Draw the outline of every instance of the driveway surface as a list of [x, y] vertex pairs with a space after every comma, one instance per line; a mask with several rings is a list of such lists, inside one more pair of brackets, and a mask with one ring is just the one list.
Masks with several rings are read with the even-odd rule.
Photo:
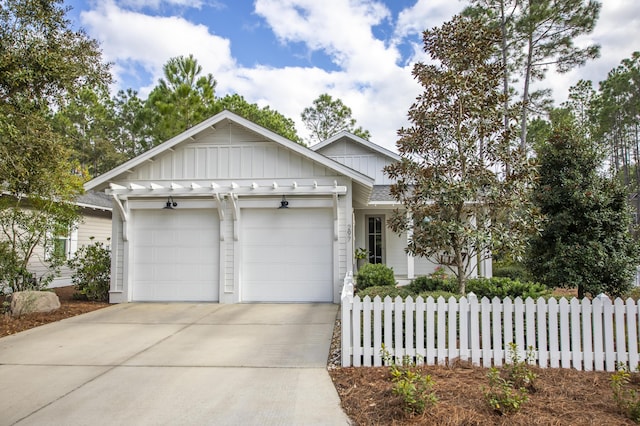
[[234, 305], [173, 303], [131, 303], [116, 305], [0, 339], [0, 425], [346, 425], [349, 421], [340, 407], [339, 398], [326, 369], [332, 331], [338, 306], [330, 304], [238, 304]]

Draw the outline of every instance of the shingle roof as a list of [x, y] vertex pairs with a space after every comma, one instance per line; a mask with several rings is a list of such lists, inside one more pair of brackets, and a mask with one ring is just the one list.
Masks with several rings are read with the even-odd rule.
[[390, 185], [374, 185], [370, 199], [370, 202], [373, 203], [383, 201], [387, 202], [390, 201], [397, 201], [390, 195]]
[[76, 198], [76, 202], [80, 204], [91, 206], [106, 208], [112, 208], [112, 198], [108, 195], [102, 192], [88, 191]]

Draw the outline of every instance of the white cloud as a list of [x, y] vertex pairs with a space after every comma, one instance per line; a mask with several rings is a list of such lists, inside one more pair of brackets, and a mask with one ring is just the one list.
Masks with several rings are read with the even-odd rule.
[[[102, 49], [106, 60], [116, 64], [115, 71], [117, 80], [127, 66], [139, 65], [153, 77], [152, 87], [162, 75], [162, 66], [172, 57], [193, 54], [206, 71], [214, 75], [223, 74], [237, 65], [231, 55], [229, 40], [211, 34], [206, 26], [193, 24], [180, 17], [172, 17], [152, 16], [121, 9], [113, 1], [105, 2], [97, 9], [81, 13], [82, 23], [94, 38], [102, 41]], [[145, 96], [148, 92], [148, 88], [143, 88], [139, 91]]]
[[203, 4], [203, 0], [120, 0], [119, 4], [123, 7], [132, 8], [138, 10], [145, 8], [159, 9], [162, 5], [175, 6], [185, 7], [192, 8], [201, 8]]
[[[394, 150], [397, 129], [407, 124], [406, 116], [408, 107], [423, 90], [411, 75], [412, 62], [426, 60], [419, 35], [425, 29], [440, 25], [464, 8], [465, 2], [446, 0], [419, 0], [411, 7], [399, 12], [396, 19], [381, 1], [357, 0], [255, 0], [255, 14], [264, 19], [278, 41], [284, 45], [303, 43], [310, 53], [323, 52], [335, 63], [335, 70], [298, 66], [273, 67], [265, 63], [242, 68], [233, 57], [233, 41], [214, 34], [205, 26], [196, 24], [180, 17], [154, 16], [126, 9], [123, 5], [127, 2], [132, 7], [162, 7], [170, 4], [191, 7], [223, 7], [219, 1], [178, 0], [108, 0], [81, 14], [82, 24], [92, 37], [101, 41], [105, 59], [114, 63], [116, 76], [130, 76], [140, 68], [153, 77], [152, 81], [145, 80], [143, 88], [136, 87], [144, 97], [162, 75], [162, 67], [169, 58], [192, 53], [203, 67], [204, 72], [213, 74], [218, 82], [218, 95], [237, 93], [262, 106], [267, 105], [294, 120], [301, 137], [308, 134], [300, 119], [300, 113], [319, 95], [326, 92], [341, 100], [351, 108], [358, 124], [371, 132], [373, 142]], [[566, 75], [550, 74], [543, 86], [553, 88], [557, 104], [565, 99], [568, 87], [585, 77], [594, 80], [595, 84], [606, 77], [606, 73], [623, 59], [630, 56], [640, 35], [640, 3], [617, 0], [608, 0], [603, 5], [601, 17], [595, 32], [583, 41], [593, 40], [603, 45], [601, 58]], [[378, 40], [373, 33], [373, 26], [389, 23], [396, 24], [392, 40]], [[415, 48], [414, 53], [406, 63], [402, 63], [398, 45], [407, 43]]]
[[415, 5], [400, 12], [398, 16], [395, 34], [395, 38], [402, 38], [413, 35], [420, 34], [425, 30], [438, 26], [449, 20], [456, 14], [462, 11], [466, 4], [461, 1], [443, 0], [418, 0]]

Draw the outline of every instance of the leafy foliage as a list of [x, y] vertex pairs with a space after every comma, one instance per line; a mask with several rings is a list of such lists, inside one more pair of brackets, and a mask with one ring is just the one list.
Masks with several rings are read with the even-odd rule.
[[410, 414], [422, 414], [428, 406], [437, 404], [437, 398], [433, 389], [435, 383], [430, 375], [425, 375], [420, 368], [416, 366], [409, 356], [404, 356], [400, 365], [396, 361], [383, 346], [381, 350], [384, 364], [388, 366], [392, 377], [393, 387], [393, 393], [401, 397], [404, 404], [405, 411]]
[[492, 273], [493, 277], [501, 277], [510, 278], [510, 279], [524, 282], [531, 281], [531, 277], [527, 270], [525, 265], [521, 263], [493, 263]]
[[[53, 126], [51, 120], [52, 111], [63, 106], [66, 99], [77, 95], [82, 87], [106, 86], [111, 80], [107, 66], [101, 62], [101, 54], [96, 41], [88, 38], [83, 32], [74, 32], [65, 16], [66, 9], [60, 1], [7, 0], [0, 3], [0, 103], [0, 238], [9, 242], [3, 248], [5, 258], [0, 282], [15, 291], [24, 287], [43, 286], [51, 277], [50, 272], [40, 277], [33, 277], [26, 267], [37, 246], [48, 246], [52, 238], [62, 232], [67, 233], [77, 217], [76, 208], [70, 203], [82, 190], [82, 169], [69, 160], [70, 156], [65, 135]], [[44, 261], [55, 269], [57, 261], [54, 256]]]
[[357, 294], [362, 299], [367, 296], [368, 296], [372, 299], [378, 296], [382, 299], [386, 298], [388, 296], [394, 299], [399, 296], [404, 299], [408, 296], [414, 294], [411, 290], [405, 287], [399, 287], [387, 285], [381, 285], [379, 286], [374, 286], [368, 287], [364, 289], [358, 289]]
[[467, 284], [467, 288], [469, 292], [473, 292], [478, 298], [486, 297], [490, 299], [497, 297], [500, 299], [521, 297], [523, 299], [530, 297], [533, 299], [549, 296], [551, 292], [549, 288], [541, 284], [532, 282], [522, 282], [504, 277], [493, 277], [491, 278], [478, 278], [470, 279]]
[[73, 270], [72, 281], [79, 295], [93, 301], [108, 301], [110, 280], [111, 260], [111, 251], [101, 242], [92, 242], [91, 244], [79, 248], [74, 257], [68, 261], [68, 266]]
[[449, 278], [438, 278], [431, 276], [421, 276], [412, 280], [412, 282], [406, 287], [415, 294], [426, 292], [442, 291], [451, 293], [455, 293], [457, 290], [457, 282]]
[[312, 144], [323, 141], [333, 136], [342, 131], [346, 131], [367, 140], [371, 137], [369, 131], [356, 126], [356, 120], [351, 117], [352, 111], [339, 99], [334, 99], [327, 93], [321, 95], [313, 101], [313, 106], [305, 108], [301, 115], [302, 121], [311, 133], [310, 142]]
[[189, 55], [188, 57], [182, 56], [171, 58], [163, 67], [164, 77], [160, 79], [158, 84], [151, 92], [147, 101], [147, 106], [150, 110], [155, 123], [153, 137], [156, 145], [192, 127], [212, 115], [215, 107], [215, 88], [217, 83], [211, 74], [201, 75], [202, 67], [193, 56]]
[[[77, 211], [73, 205], [35, 197], [31, 197], [28, 201], [4, 195], [0, 200], [0, 231], [4, 242], [0, 248], [0, 255], [3, 259], [0, 269], [0, 286], [3, 292], [9, 291], [40, 290], [46, 288], [58, 271], [64, 260], [56, 253], [52, 251], [53, 240], [59, 235], [67, 235], [77, 219]], [[38, 247], [44, 247], [46, 253], [41, 254], [40, 261], [49, 268], [40, 276], [35, 276], [33, 272], [29, 270], [29, 263]]]
[[[621, 411], [630, 419], [637, 423], [640, 423], [640, 393], [632, 387], [631, 382], [632, 374], [623, 365], [611, 376], [610, 383], [613, 393], [613, 398]], [[638, 382], [638, 372], [635, 373], [636, 385]]]
[[[485, 400], [486, 400], [491, 409], [501, 414], [509, 414], [519, 411], [523, 404], [528, 401], [528, 392], [535, 390], [534, 383], [536, 376], [530, 369], [526, 363], [532, 359], [522, 360], [519, 355], [516, 343], [510, 343], [509, 348], [509, 353], [510, 363], [506, 364], [501, 370], [495, 367], [491, 368], [488, 374], [489, 382], [489, 388], [484, 391]], [[528, 358], [534, 357], [533, 352], [529, 352]]]
[[219, 110], [228, 110], [237, 114], [288, 139], [304, 145], [302, 139], [298, 134], [293, 120], [266, 106], [261, 108], [256, 104], [252, 104], [248, 102], [241, 96], [233, 93], [217, 100], [216, 108]]
[[375, 286], [395, 286], [396, 284], [394, 276], [393, 269], [383, 264], [375, 264], [365, 263], [359, 270], [356, 276], [356, 286], [358, 291]]
[[532, 274], [544, 284], [551, 287], [578, 288], [578, 295], [581, 299], [588, 293], [595, 295], [603, 292], [615, 297], [625, 292], [629, 287], [639, 260], [638, 245], [632, 241], [629, 231], [630, 223], [626, 192], [616, 181], [599, 175], [597, 170], [602, 157], [596, 145], [575, 128], [570, 116], [554, 124], [553, 132], [538, 154], [540, 163], [539, 178], [534, 188], [534, 201], [546, 219], [542, 233], [531, 240], [527, 261], [527, 265]]
[[[387, 175], [398, 182], [391, 187], [392, 196], [406, 207], [413, 218], [408, 219], [405, 211], [396, 211], [389, 222], [392, 230], [401, 233], [412, 230], [412, 238], [406, 250], [414, 256], [432, 257], [449, 268], [457, 278], [459, 294], [465, 294], [466, 279], [472, 273], [473, 259], [486, 258], [491, 251], [500, 250], [518, 255], [524, 251], [524, 242], [537, 217], [527, 206], [526, 190], [532, 181], [535, 170], [526, 158], [510, 149], [512, 133], [504, 124], [504, 119], [514, 119], [513, 115], [505, 115], [502, 107], [505, 97], [499, 86], [504, 65], [494, 59], [499, 38], [498, 32], [484, 25], [482, 21], [458, 17], [438, 28], [424, 32], [424, 49], [439, 65], [416, 63], [412, 74], [425, 89], [408, 112], [412, 127], [400, 130], [397, 144], [402, 160], [385, 168]], [[501, 170], [510, 171], [503, 177]]]

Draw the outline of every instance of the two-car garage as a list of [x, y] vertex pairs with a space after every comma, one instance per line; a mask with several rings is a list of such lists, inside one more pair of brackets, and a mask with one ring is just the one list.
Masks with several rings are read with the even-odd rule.
[[[280, 209], [274, 208], [241, 209], [240, 219], [234, 226], [240, 226], [235, 255], [239, 257], [235, 286], [239, 289], [238, 302], [333, 302], [333, 214], [331, 209], [323, 208]], [[131, 301], [219, 301], [222, 287], [220, 281], [224, 274], [220, 274], [221, 248], [227, 247], [220, 237], [221, 224], [217, 209], [191, 209], [179, 207], [175, 209], [134, 209], [133, 218], [135, 225], [130, 245], [133, 249], [131, 279]]]

